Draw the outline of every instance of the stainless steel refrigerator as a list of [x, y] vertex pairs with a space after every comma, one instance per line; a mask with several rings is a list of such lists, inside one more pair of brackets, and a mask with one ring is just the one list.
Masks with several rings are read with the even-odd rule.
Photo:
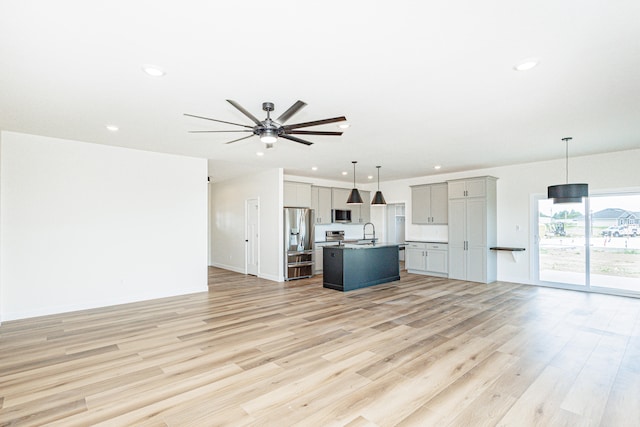
[[313, 217], [313, 210], [304, 208], [284, 208], [284, 237], [285, 263], [284, 270], [285, 280], [289, 280], [310, 277], [313, 275], [314, 240]]

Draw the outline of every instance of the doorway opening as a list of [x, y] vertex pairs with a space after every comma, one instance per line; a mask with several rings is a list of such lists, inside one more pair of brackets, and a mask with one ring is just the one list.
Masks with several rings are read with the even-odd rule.
[[[386, 226], [385, 233], [386, 237], [385, 240], [390, 243], [398, 244], [405, 243], [405, 203], [386, 204]], [[401, 250], [399, 253], [399, 258], [403, 263], [405, 259], [405, 251]]]

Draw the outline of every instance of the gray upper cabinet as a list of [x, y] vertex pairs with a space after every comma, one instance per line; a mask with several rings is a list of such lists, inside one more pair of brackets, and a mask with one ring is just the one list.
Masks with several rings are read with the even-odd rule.
[[465, 180], [449, 181], [448, 186], [448, 199], [458, 199], [470, 197], [485, 197], [487, 193], [487, 180], [484, 178], [474, 178]]
[[311, 208], [311, 184], [307, 183], [288, 181], [284, 181], [283, 190], [284, 190], [283, 201], [284, 207], [300, 207]]
[[371, 193], [368, 191], [359, 191], [361, 196], [363, 200], [363, 204], [359, 205], [347, 205], [352, 211], [352, 222], [364, 224], [365, 223], [370, 222], [371, 197]]
[[447, 224], [448, 220], [448, 188], [447, 183], [438, 183], [436, 184], [429, 184], [414, 186], [411, 187], [412, 195], [412, 224]]
[[332, 188], [332, 209], [351, 210], [351, 206], [346, 203], [350, 193], [349, 189], [336, 188]]
[[314, 211], [315, 219], [315, 224], [327, 224], [331, 223], [332, 188], [328, 187], [312, 186], [311, 189], [311, 207]]

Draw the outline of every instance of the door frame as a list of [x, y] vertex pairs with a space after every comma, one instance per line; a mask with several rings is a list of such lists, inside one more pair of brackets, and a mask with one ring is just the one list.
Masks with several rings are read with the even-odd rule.
[[[261, 235], [260, 230], [260, 198], [250, 198], [245, 200], [245, 261], [244, 270], [245, 274], [250, 274], [259, 277], [260, 271], [260, 239]], [[249, 238], [252, 218], [250, 214], [251, 207], [255, 205], [256, 207], [256, 232], [257, 236], [255, 241]], [[255, 272], [250, 268], [251, 264], [249, 264], [250, 252], [253, 248], [254, 251], [256, 262]]]
[[541, 281], [540, 277], [539, 246], [540, 241], [539, 230], [539, 218], [538, 201], [547, 199], [546, 195], [540, 194], [533, 194], [531, 200], [531, 215], [532, 223], [530, 228], [532, 233], [531, 240], [533, 248], [533, 255], [531, 258], [531, 268], [533, 284], [539, 286], [571, 290], [575, 290], [589, 292], [593, 292], [590, 286], [590, 249], [589, 251], [590, 237], [589, 204], [589, 197], [585, 198], [585, 242], [584, 246], [585, 256], [585, 270], [584, 285], [580, 285], [558, 282]]

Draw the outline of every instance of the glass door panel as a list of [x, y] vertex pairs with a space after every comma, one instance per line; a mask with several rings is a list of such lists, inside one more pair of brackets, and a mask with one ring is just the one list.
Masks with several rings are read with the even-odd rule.
[[591, 226], [590, 281], [591, 286], [626, 292], [640, 293], [640, 194], [597, 195], [590, 197]]
[[587, 259], [585, 237], [585, 203], [555, 204], [549, 199], [540, 199], [538, 203], [538, 225], [539, 229], [538, 260], [539, 281], [582, 286], [586, 286], [586, 267]]

